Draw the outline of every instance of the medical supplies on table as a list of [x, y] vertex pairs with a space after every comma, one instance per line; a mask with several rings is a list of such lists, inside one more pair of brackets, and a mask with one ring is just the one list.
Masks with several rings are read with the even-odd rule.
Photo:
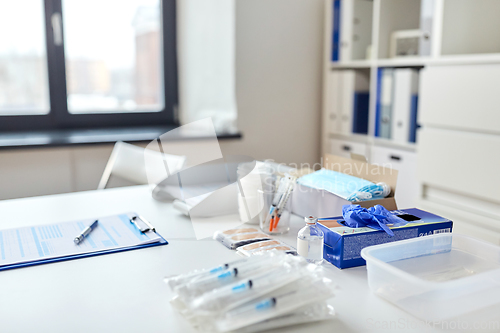
[[213, 238], [218, 241], [231, 250], [237, 250], [239, 254], [246, 256], [250, 256], [256, 253], [268, 251], [281, 251], [290, 254], [297, 254], [296, 250], [292, 247], [263, 233], [252, 227], [241, 227], [243, 228], [238, 228], [215, 232]]
[[288, 255], [282, 252], [271, 251], [254, 255], [247, 259], [220, 265], [213, 268], [196, 271], [165, 279], [167, 283], [176, 295], [170, 302], [194, 327], [204, 331], [215, 332], [225, 332], [239, 330], [246, 332], [253, 332], [314, 321], [329, 319], [334, 316], [333, 308], [325, 302], [333, 296], [333, 281], [324, 277], [323, 269], [319, 266], [309, 264], [301, 257]]
[[297, 237], [297, 251], [299, 255], [305, 258], [308, 262], [313, 263], [319, 265], [323, 263], [324, 236], [324, 232], [321, 230], [317, 224], [318, 219], [313, 216], [309, 216], [304, 218], [306, 226], [299, 230]]
[[245, 256], [250, 256], [257, 253], [268, 251], [283, 251], [289, 254], [297, 254], [296, 250], [288, 245], [280, 241], [275, 239], [265, 240], [238, 247], [237, 252]]
[[[462, 320], [469, 311], [482, 316], [475, 318], [486, 318], [485, 313], [494, 313], [498, 320], [498, 303], [500, 303], [500, 247], [468, 236], [451, 233], [438, 233], [423, 237], [369, 247], [362, 250], [361, 255], [366, 260], [369, 286], [372, 292], [427, 323], [450, 323], [458, 319], [458, 323], [469, 323]], [[484, 323], [496, 323], [494, 331], [498, 332], [498, 321], [489, 321]]]
[[[361, 250], [366, 247], [391, 242], [412, 238], [452, 231], [453, 221], [439, 216], [416, 208], [409, 209], [395, 210], [388, 212], [396, 217], [398, 221], [403, 221], [404, 223], [396, 224], [392, 218], [386, 226], [389, 232], [381, 226], [376, 229], [378, 223], [374, 223], [374, 221], [368, 221], [368, 217], [364, 216], [365, 221], [356, 217], [358, 225], [363, 227], [352, 228], [346, 222], [344, 216], [331, 217], [318, 219], [318, 225], [324, 233], [324, 259], [330, 262], [339, 268], [346, 268], [365, 265], [365, 261], [361, 256]], [[381, 219], [381, 212], [374, 207], [372, 211], [376, 219]], [[352, 213], [352, 209], [347, 209], [347, 213]], [[351, 208], [361, 208], [363, 207], [355, 206]]]
[[398, 209], [395, 200], [398, 171], [393, 169], [352, 159], [326, 154], [323, 160], [323, 169], [299, 178], [292, 199], [292, 212], [303, 217], [311, 215], [316, 216], [337, 216], [342, 214], [342, 207], [347, 204], [357, 203], [364, 207], [371, 207], [379, 204], [390, 210]]
[[248, 228], [239, 228], [226, 230], [222, 231], [218, 231], [214, 234], [213, 238], [221, 243], [225, 246], [232, 250], [244, 245], [264, 240], [269, 240], [271, 237], [263, 233], [255, 228], [250, 227]]

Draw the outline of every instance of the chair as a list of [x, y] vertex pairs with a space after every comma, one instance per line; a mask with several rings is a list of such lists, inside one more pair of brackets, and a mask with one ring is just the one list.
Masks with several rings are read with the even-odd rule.
[[98, 186], [98, 190], [106, 188], [112, 176], [118, 176], [121, 180], [125, 181], [126, 185], [137, 185], [148, 184], [148, 178], [155, 181], [166, 177], [167, 174], [164, 168], [147, 168], [145, 160], [147, 158], [149, 163], [150, 161], [159, 162], [161, 166], [168, 161], [169, 171], [171, 173], [179, 170], [184, 166], [185, 156], [165, 154], [119, 141], [115, 144]]

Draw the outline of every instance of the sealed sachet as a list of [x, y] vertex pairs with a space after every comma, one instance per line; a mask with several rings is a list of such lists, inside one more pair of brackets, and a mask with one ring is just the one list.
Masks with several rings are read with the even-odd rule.
[[297, 253], [295, 249], [288, 245], [278, 240], [271, 239], [273, 240], [266, 240], [253, 243], [238, 247], [237, 249], [238, 253], [240, 253], [245, 256], [250, 256], [259, 253], [272, 250], [277, 251], [282, 251], [288, 254], [296, 255]]
[[[205, 293], [232, 283], [236, 282], [263, 271], [269, 270], [276, 266], [281, 264], [286, 254], [279, 252], [267, 253], [251, 257], [247, 259], [228, 265], [228, 267], [213, 274], [203, 275], [189, 279], [184, 283], [173, 287], [172, 290], [177, 293], [181, 301], [188, 303], [193, 299]], [[170, 281], [176, 277], [166, 279], [170, 286]]]
[[308, 269], [304, 269], [308, 264], [302, 257], [286, 256], [283, 257], [279, 256], [274, 256], [276, 263], [263, 270], [257, 271], [245, 278], [223, 287], [207, 292], [190, 302], [189, 306], [193, 311], [204, 312], [208, 315], [214, 315], [222, 311], [227, 311], [273, 290], [277, 289], [306, 275], [317, 277], [322, 276], [322, 271], [313, 266]]
[[177, 287], [184, 284], [188, 283], [188, 282], [197, 280], [209, 276], [215, 275], [227, 270], [232, 267], [241, 263], [245, 262], [245, 259], [241, 259], [229, 263], [225, 263], [208, 269], [203, 269], [197, 270], [184, 274], [174, 276], [165, 278], [165, 281], [170, 287], [173, 291]]
[[331, 319], [335, 317], [335, 309], [325, 301], [322, 302], [310, 304], [280, 316], [272, 318], [238, 329], [238, 333], [252, 333], [296, 325]]
[[[233, 331], [252, 332], [314, 321], [330, 319], [334, 316], [333, 308], [324, 301], [333, 296], [333, 282], [325, 277], [323, 267], [307, 263], [303, 257], [289, 255], [282, 251], [271, 250], [255, 254], [243, 260], [220, 265], [210, 269], [204, 269], [165, 279], [176, 295], [171, 301], [171, 305], [175, 307], [193, 327], [208, 332], [226, 332]], [[263, 248], [282, 245], [278, 242], [264, 244]]]
[[333, 296], [332, 281], [326, 278], [319, 277], [314, 279], [314, 278], [299, 279], [256, 299], [241, 305], [222, 314], [215, 320], [216, 329], [220, 332], [226, 332], [235, 330], [287, 314], [305, 306], [318, 302], [322, 302]]
[[217, 231], [214, 235], [214, 239], [220, 242], [225, 246], [233, 250], [241, 246], [263, 240], [269, 240], [270, 237], [255, 228], [238, 228], [222, 231]]

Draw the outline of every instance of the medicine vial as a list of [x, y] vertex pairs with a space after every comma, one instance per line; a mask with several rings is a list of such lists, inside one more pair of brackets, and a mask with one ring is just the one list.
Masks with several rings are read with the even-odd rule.
[[318, 265], [322, 264], [323, 260], [324, 232], [317, 226], [317, 218], [313, 216], [305, 217], [306, 226], [298, 232], [297, 241], [297, 250], [299, 255], [305, 258], [308, 262], [313, 263]]

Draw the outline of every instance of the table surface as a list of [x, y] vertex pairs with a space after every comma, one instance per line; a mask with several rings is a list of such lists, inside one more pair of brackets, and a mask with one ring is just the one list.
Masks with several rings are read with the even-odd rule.
[[[179, 332], [189, 332], [194, 331], [188, 324], [169, 304], [172, 293], [163, 281], [164, 277], [200, 268], [208, 268], [240, 257], [212, 239], [196, 240], [190, 220], [173, 208], [172, 204], [155, 201], [152, 197], [148, 185], [122, 188], [0, 201], [0, 229], [92, 218], [133, 211], [137, 212], [154, 224], [158, 232], [169, 241], [169, 245], [5, 271], [0, 272], [0, 332], [7, 332]], [[440, 323], [425, 323], [371, 293], [368, 286], [366, 266], [341, 270], [325, 262], [326, 274], [337, 284], [336, 296], [328, 302], [335, 307], [337, 317], [331, 320], [275, 330], [281, 332], [384, 332], [393, 331], [427, 332], [456, 331], [461, 328], [491, 327], [483, 331], [499, 332], [500, 307], [494, 307]], [[303, 225], [302, 219], [293, 216], [289, 233], [279, 238], [294, 247], [297, 232]]]

